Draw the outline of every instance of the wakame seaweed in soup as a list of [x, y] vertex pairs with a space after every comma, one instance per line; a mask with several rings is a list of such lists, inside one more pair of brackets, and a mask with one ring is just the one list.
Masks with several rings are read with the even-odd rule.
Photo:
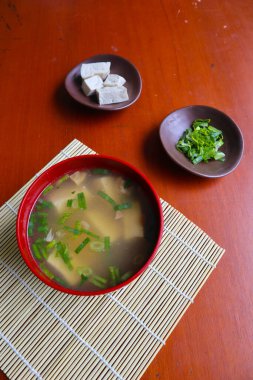
[[157, 227], [147, 197], [139, 185], [117, 173], [101, 168], [97, 168], [68, 174], [48, 186], [43, 192], [37, 201], [31, 213], [28, 228], [29, 243], [34, 257], [45, 275], [57, 283], [61, 284], [68, 288], [86, 291], [94, 291], [115, 286], [128, 279], [140, 269], [149, 257], [153, 250]]

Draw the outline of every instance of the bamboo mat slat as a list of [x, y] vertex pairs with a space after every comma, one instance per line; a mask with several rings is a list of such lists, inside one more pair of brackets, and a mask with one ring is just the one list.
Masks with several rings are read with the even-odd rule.
[[0, 245], [0, 278], [1, 294], [0, 317], [0, 362], [1, 368], [10, 379], [30, 380], [34, 379], [53, 380], [77, 379], [86, 380], [139, 379], [167, 339], [225, 252], [208, 235], [165, 201], [161, 199], [164, 217], [164, 229], [162, 241], [156, 257], [146, 271], [130, 285], [110, 294], [94, 297], [79, 297], [61, 293], [46, 286], [34, 276], [26, 266], [20, 255], [15, 236], [15, 223], [19, 205], [27, 189], [40, 173], [52, 165], [69, 157], [84, 154], [96, 153], [76, 139], [69, 144], [7, 202], [0, 209], [1, 232]]

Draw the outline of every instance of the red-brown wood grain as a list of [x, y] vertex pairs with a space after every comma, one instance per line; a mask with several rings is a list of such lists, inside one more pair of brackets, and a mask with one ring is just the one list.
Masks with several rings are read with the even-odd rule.
[[[219, 244], [226, 249], [226, 253], [215, 270], [162, 349], [143, 376], [142, 380], [188, 380], [246, 380], [253, 379], [253, 253], [253, 194], [253, 141], [252, 137], [253, 103], [253, 7], [252, 0], [173, 0], [112, 0], [108, 1], [98, 0], [43, 0], [2, 0], [0, 4], [0, 97], [1, 101], [0, 158], [0, 203], [5, 202], [60, 150], [75, 137], [98, 152], [116, 156], [132, 163], [146, 174], [162, 197], [203, 229]], [[173, 110], [190, 104], [203, 104], [216, 107], [230, 115], [241, 128], [245, 141], [244, 157], [238, 168], [226, 177], [214, 180], [202, 179], [186, 173], [168, 159], [159, 140], [159, 126], [164, 117]], [[64, 90], [64, 79], [69, 70], [82, 60], [98, 53], [115, 53], [132, 61], [140, 71], [143, 81], [143, 89], [140, 99], [130, 108], [113, 113], [91, 111], [74, 102]], [[1, 372], [0, 379], [7, 379]]]

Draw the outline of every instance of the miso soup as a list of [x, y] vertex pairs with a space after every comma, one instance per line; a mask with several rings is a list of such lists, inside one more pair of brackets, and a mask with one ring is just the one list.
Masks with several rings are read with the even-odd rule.
[[151, 208], [146, 195], [139, 185], [117, 173], [104, 169], [89, 169], [68, 174], [48, 186], [39, 197], [31, 213], [28, 226], [29, 243], [34, 257], [44, 274], [57, 283], [76, 290], [93, 291], [109, 288], [115, 286], [128, 279], [139, 270], [148, 259], [153, 250], [157, 233], [157, 228]]

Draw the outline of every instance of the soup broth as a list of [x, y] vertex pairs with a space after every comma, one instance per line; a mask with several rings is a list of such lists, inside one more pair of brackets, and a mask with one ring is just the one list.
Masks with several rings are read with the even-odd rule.
[[148, 259], [154, 247], [154, 242], [157, 232], [157, 227], [154, 223], [154, 217], [147, 198], [140, 186], [119, 174], [105, 169], [89, 169], [68, 174], [46, 188], [38, 199], [31, 213], [28, 226], [28, 237], [32, 253], [44, 274], [57, 283], [69, 288], [82, 291], [94, 291], [115, 286], [128, 279], [139, 270]]

